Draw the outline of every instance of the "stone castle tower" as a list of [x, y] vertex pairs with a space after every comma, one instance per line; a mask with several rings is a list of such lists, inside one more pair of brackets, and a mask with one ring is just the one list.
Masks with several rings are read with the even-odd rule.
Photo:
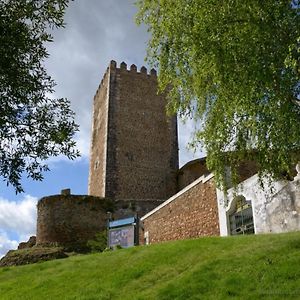
[[153, 68], [147, 75], [147, 69], [143, 66], [138, 73], [136, 65], [132, 65], [128, 71], [124, 61], [118, 69], [115, 61], [111, 61], [94, 98], [90, 167], [89, 176], [89, 195], [107, 197], [116, 200], [164, 200], [177, 192], [176, 173], [178, 169], [178, 152], [177, 121], [176, 116], [167, 117], [165, 109], [166, 103], [165, 96], [157, 94], [157, 81], [156, 72]]

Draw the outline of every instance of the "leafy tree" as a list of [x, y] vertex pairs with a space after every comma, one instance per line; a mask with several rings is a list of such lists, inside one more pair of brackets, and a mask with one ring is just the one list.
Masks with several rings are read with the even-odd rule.
[[160, 68], [159, 81], [162, 90], [170, 86], [168, 107], [170, 112], [178, 112], [181, 117], [193, 117], [199, 124], [192, 143], [193, 147], [202, 146], [207, 153], [207, 162], [210, 169], [214, 170], [219, 187], [226, 188], [225, 171], [227, 165], [231, 173], [233, 183], [237, 184], [237, 166], [241, 160], [256, 160], [260, 171], [260, 176], [268, 173], [277, 178], [285, 171], [290, 173], [290, 165], [296, 161], [294, 154], [299, 149], [300, 135], [300, 49], [300, 1], [272, 0], [235, 1], [201, 0], [141, 0], [137, 2], [139, 10], [138, 23], [146, 23], [151, 36], [148, 46], [148, 61], [155, 67]]
[[52, 156], [65, 155], [72, 160], [79, 155], [72, 138], [79, 127], [74, 123], [74, 114], [71, 110], [69, 102], [65, 99], [52, 99], [51, 94], [55, 85], [54, 81], [47, 74], [43, 62], [48, 56], [44, 43], [53, 41], [49, 31], [54, 28], [63, 27], [63, 16], [69, 1], [65, 0], [0, 0], [0, 97], [1, 101], [0, 112], [0, 174], [8, 184], [13, 185], [17, 192], [23, 191], [20, 181], [23, 173], [35, 180], [41, 180], [43, 177], [42, 172], [48, 170], [47, 164], [43, 162]]

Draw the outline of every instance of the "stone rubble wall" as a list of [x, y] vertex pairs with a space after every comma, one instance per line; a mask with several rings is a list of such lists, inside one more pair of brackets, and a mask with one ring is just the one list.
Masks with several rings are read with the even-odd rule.
[[101, 232], [107, 228], [107, 224], [108, 218], [118, 219], [136, 216], [142, 216], [161, 204], [164, 201], [151, 199], [149, 200], [124, 200], [112, 201], [104, 198], [84, 195], [54, 195], [40, 199], [37, 207], [38, 211], [36, 245], [45, 247], [48, 246], [59, 246], [76, 250], [84, 249], [88, 241], [94, 239], [95, 235]]
[[37, 235], [36, 240], [37, 246], [48, 246], [48, 245], [69, 247], [71, 248], [84, 247], [87, 241], [94, 238], [95, 234], [105, 230], [107, 223], [107, 211], [111, 211], [113, 206], [111, 201], [102, 198], [90, 196], [70, 195], [52, 195], [54, 196], [45, 197], [39, 200], [37, 207], [38, 211], [37, 228]]
[[107, 145], [108, 117], [108, 110], [109, 88], [109, 69], [108, 67], [94, 97], [93, 106], [92, 131], [90, 154], [89, 178], [88, 187], [88, 194], [103, 197], [105, 197], [105, 185], [106, 167]]
[[139, 200], [133, 199], [135, 200], [118, 200], [114, 202], [115, 209], [113, 215], [114, 219], [120, 219], [134, 216], [137, 214], [140, 218], [142, 217], [163, 203], [165, 201], [153, 199], [147, 199]]
[[219, 228], [217, 204], [215, 183], [212, 175], [206, 176], [208, 177], [203, 176], [172, 197], [164, 203], [146, 215], [141, 219], [143, 229], [145, 242], [148, 238], [148, 243], [156, 243], [173, 240], [178, 240], [208, 236], [219, 236]]
[[207, 175], [210, 174], [206, 166], [206, 158], [199, 158], [201, 159], [197, 159], [190, 161], [178, 170], [177, 180], [178, 182], [178, 191], [182, 190], [184, 188], [196, 180], [203, 175]]

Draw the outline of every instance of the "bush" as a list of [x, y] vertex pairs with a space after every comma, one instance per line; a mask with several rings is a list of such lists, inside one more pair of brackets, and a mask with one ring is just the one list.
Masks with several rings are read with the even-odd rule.
[[91, 252], [103, 252], [107, 247], [107, 230], [103, 230], [103, 231], [96, 234], [93, 240], [89, 240], [87, 243], [87, 247], [89, 248]]

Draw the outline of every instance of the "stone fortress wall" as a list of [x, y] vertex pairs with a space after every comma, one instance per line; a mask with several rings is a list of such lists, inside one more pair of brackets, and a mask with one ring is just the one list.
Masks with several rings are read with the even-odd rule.
[[160, 205], [163, 201], [152, 200], [132, 201], [114, 201], [104, 198], [94, 196], [65, 194], [63, 189], [62, 194], [44, 197], [39, 200], [37, 208], [38, 211], [36, 245], [41, 246], [60, 246], [72, 250], [85, 250], [87, 241], [94, 239], [96, 234], [101, 232], [106, 229], [108, 218], [112, 216], [115, 219], [123, 218], [136, 215], [143, 216], [156, 207]]
[[206, 159], [205, 157], [203, 158], [197, 159], [190, 161], [180, 168], [177, 173], [177, 177], [178, 191], [182, 190], [184, 188], [190, 184], [203, 175], [209, 175], [210, 173], [206, 166]]
[[37, 240], [36, 242], [38, 246], [48, 246], [50, 245], [61, 246], [72, 249], [75, 248], [84, 248], [88, 240], [94, 238], [95, 234], [102, 231], [106, 228], [107, 216], [107, 211], [112, 210], [112, 202], [109, 200], [97, 197], [82, 195], [54, 195], [40, 199], [37, 208], [38, 212], [37, 227]]
[[204, 175], [199, 178], [152, 211], [141, 218], [143, 224], [144, 242], [145, 244], [156, 243], [173, 240], [177, 240], [201, 237], [202, 236], [215, 236], [219, 235], [219, 229], [218, 208], [216, 196], [216, 190], [212, 174], [206, 176]]
[[109, 87], [109, 69], [107, 69], [94, 97], [93, 105], [92, 128], [92, 132], [90, 148], [90, 158], [89, 175], [88, 190], [90, 195], [94, 195], [102, 197], [105, 197], [105, 188], [106, 180], [105, 182], [106, 170], [107, 142], [108, 122], [108, 109]]

